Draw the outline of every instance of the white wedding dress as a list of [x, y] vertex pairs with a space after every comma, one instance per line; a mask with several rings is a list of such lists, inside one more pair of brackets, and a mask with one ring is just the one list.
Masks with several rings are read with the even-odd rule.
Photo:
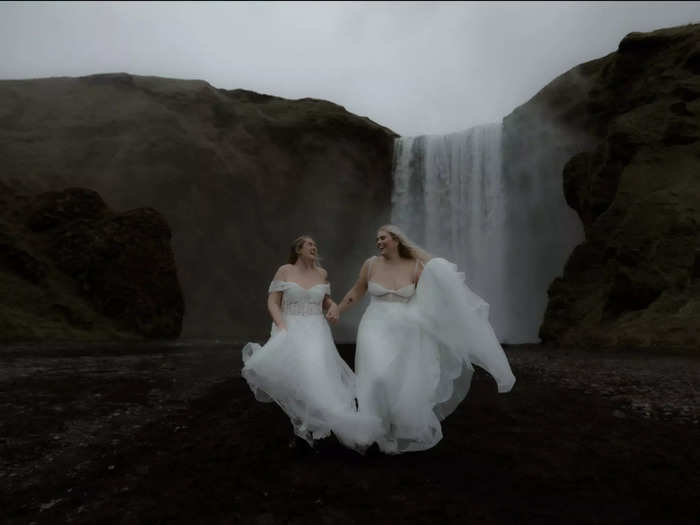
[[290, 418], [295, 434], [313, 445], [313, 441], [330, 436], [331, 430], [342, 444], [361, 453], [376, 438], [380, 424], [378, 419], [357, 412], [355, 398], [355, 375], [339, 355], [333, 341], [330, 329], [322, 311], [322, 303], [325, 295], [330, 294], [330, 284], [319, 284], [307, 289], [294, 282], [273, 280], [268, 292], [282, 292], [282, 312], [287, 330], [280, 330], [273, 322], [270, 339], [262, 346], [250, 342], [242, 349], [243, 365], [241, 375], [247, 381], [257, 400], [264, 402], [276, 402]]
[[395, 454], [432, 448], [442, 437], [441, 420], [448, 416], [466, 396], [470, 386], [474, 364], [486, 369], [496, 381], [499, 392], [509, 392], [515, 380], [506, 357], [488, 321], [488, 304], [466, 287], [463, 274], [457, 272], [456, 266], [444, 259], [434, 258], [425, 265], [417, 286], [411, 284], [397, 290], [390, 290], [371, 280], [371, 268], [368, 289], [371, 299], [358, 328], [355, 367], [359, 413], [379, 417], [383, 424], [377, 442], [383, 453]]

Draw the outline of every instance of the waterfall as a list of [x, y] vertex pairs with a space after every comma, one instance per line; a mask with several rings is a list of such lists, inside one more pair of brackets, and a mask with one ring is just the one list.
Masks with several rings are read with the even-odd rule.
[[[506, 184], [503, 177], [502, 128], [501, 124], [490, 124], [450, 134], [398, 138], [395, 145], [391, 221], [402, 229], [412, 239], [433, 254], [453, 261], [464, 274], [468, 286], [490, 304], [490, 321], [500, 341], [510, 343], [538, 342], [537, 335], [546, 305], [546, 291], [552, 279], [561, 273], [565, 260], [582, 235], [575, 216], [564, 201], [561, 188], [561, 179], [541, 182], [543, 186], [559, 184], [556, 188], [535, 188], [536, 195], [533, 199], [531, 187], [523, 189], [522, 184]], [[562, 239], [552, 239], [551, 232], [529, 232], [520, 217], [545, 214], [551, 222], [549, 228]], [[551, 206], [536, 197], [541, 194], [557, 196]], [[539, 238], [546, 238], [547, 242], [538, 242]], [[524, 269], [533, 275], [523, 275]]]

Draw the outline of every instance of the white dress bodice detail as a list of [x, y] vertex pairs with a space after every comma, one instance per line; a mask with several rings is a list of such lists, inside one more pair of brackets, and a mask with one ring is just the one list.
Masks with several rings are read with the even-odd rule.
[[401, 302], [403, 303], [408, 302], [415, 293], [415, 285], [411, 283], [397, 290], [388, 289], [374, 281], [370, 280], [368, 284], [368, 291], [372, 298], [372, 300], [395, 302]]
[[281, 305], [282, 313], [286, 315], [300, 316], [323, 315], [322, 304], [325, 296], [330, 294], [330, 284], [326, 283], [319, 283], [307, 289], [292, 281], [273, 280], [270, 285], [269, 289], [269, 293], [276, 292], [283, 292]]
[[[372, 280], [370, 275], [368, 283], [368, 291], [371, 297], [372, 302], [377, 301], [392, 302], [407, 303], [415, 293], [416, 289], [416, 285], [411, 283], [398, 289], [388, 289], [377, 282]], [[377, 257], [375, 256], [370, 259], [369, 268], [369, 273], [371, 274], [372, 267]], [[413, 272], [417, 271], [419, 261], [416, 261], [416, 267]]]

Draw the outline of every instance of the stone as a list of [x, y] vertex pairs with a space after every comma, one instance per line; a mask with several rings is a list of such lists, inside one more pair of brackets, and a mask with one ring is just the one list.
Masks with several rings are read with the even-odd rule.
[[[150, 208], [135, 209], [122, 213], [111, 211], [95, 191], [83, 188], [73, 188], [30, 195], [15, 192], [5, 186], [5, 206], [0, 214], [0, 224], [6, 225], [0, 235], [0, 283], [4, 291], [0, 304], [0, 323], [3, 340], [44, 339], [102, 339], [132, 337], [171, 338], [179, 336], [182, 326], [184, 304], [170, 241], [170, 228], [160, 213]], [[14, 276], [24, 277], [24, 283]]]

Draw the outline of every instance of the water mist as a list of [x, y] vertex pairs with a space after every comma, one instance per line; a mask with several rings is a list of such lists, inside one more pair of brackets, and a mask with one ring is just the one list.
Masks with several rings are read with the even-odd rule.
[[538, 342], [537, 334], [546, 305], [546, 291], [552, 279], [561, 274], [566, 258], [583, 236], [577, 216], [565, 203], [561, 187], [561, 177], [543, 177], [539, 180], [520, 180], [504, 177], [503, 131], [501, 124], [489, 124], [450, 134], [398, 138], [395, 145], [391, 220], [411, 238], [433, 254], [453, 261], [464, 274], [468, 286], [490, 304], [490, 321], [500, 340], [507, 343]]

